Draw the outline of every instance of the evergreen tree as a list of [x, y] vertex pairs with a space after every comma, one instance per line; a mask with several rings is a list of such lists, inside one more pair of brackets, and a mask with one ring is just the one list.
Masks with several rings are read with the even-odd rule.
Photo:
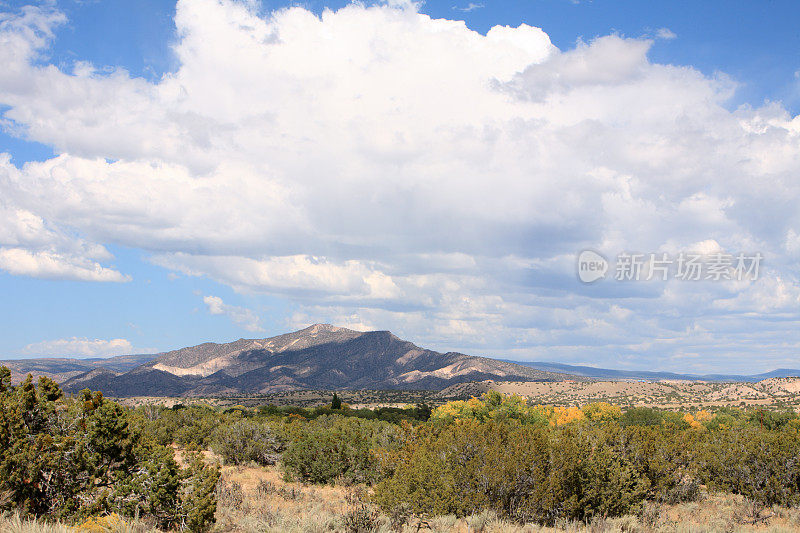
[[341, 400], [335, 392], [334, 394], [331, 403], [331, 409], [336, 410], [340, 410], [342, 407], [342, 402]]
[[213, 520], [214, 490], [219, 474], [218, 469], [192, 463], [186, 471], [180, 471], [171, 448], [157, 444], [133, 427], [129, 411], [116, 403], [105, 399], [101, 393], [83, 390], [74, 398], [67, 398], [55, 382], [42, 376], [36, 385], [30, 375], [18, 386], [11, 386], [9, 369], [0, 366], [0, 494], [7, 495], [0, 504], [0, 510], [18, 510], [25, 516], [70, 520], [79, 520], [89, 516], [114, 512], [129, 516], [151, 516], [164, 528], [185, 524], [191, 531], [204, 531]]

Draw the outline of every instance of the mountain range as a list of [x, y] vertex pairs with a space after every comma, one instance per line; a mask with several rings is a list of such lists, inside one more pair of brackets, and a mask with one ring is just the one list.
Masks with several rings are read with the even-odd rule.
[[62, 387], [72, 393], [87, 388], [115, 397], [144, 396], [192, 396], [257, 394], [299, 389], [338, 390], [345, 389], [396, 389], [439, 390], [456, 383], [486, 380], [537, 381], [559, 381], [567, 379], [586, 379], [561, 373], [540, 370], [513, 363], [453, 352], [443, 353], [421, 348], [386, 331], [361, 332], [325, 324], [316, 324], [299, 331], [264, 339], [242, 339], [225, 344], [206, 343], [152, 356], [150, 360], [126, 370], [97, 366], [63, 380]]
[[765, 373], [745, 375], [737, 374], [687, 374], [658, 371], [622, 370], [565, 364], [552, 362], [533, 362], [505, 360], [504, 361], [513, 363], [548, 372], [566, 373], [587, 378], [602, 380], [644, 380], [648, 381], [671, 380], [705, 381], [724, 382], [757, 382], [768, 378], [800, 377], [800, 369], [778, 369]]
[[68, 393], [87, 388], [115, 397], [146, 396], [203, 396], [269, 393], [300, 389], [332, 390], [371, 389], [441, 390], [456, 384], [488, 380], [501, 381], [667, 380], [756, 381], [771, 377], [800, 376], [800, 370], [784, 369], [758, 375], [701, 375], [664, 372], [616, 370], [551, 362], [529, 362], [493, 359], [454, 352], [443, 353], [421, 348], [386, 331], [361, 332], [325, 324], [317, 324], [301, 330], [264, 339], [241, 339], [228, 343], [207, 343], [158, 354], [143, 354], [91, 359], [51, 358], [9, 360], [0, 362], [11, 369], [13, 382], [20, 382], [28, 373], [54, 378]]
[[157, 355], [151, 354], [137, 354], [103, 358], [78, 358], [56, 357], [4, 360], [0, 361], [0, 365], [7, 367], [11, 372], [11, 383], [18, 383], [25, 379], [26, 375], [31, 374], [35, 377], [46, 376], [62, 384], [71, 378], [93, 370], [102, 369], [117, 373], [125, 372], [152, 360]]

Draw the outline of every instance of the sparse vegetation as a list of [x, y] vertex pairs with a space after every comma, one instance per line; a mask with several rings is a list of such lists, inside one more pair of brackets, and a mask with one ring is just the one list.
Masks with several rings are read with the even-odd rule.
[[216, 454], [222, 457], [225, 463], [237, 465], [252, 462], [263, 466], [276, 464], [284, 447], [284, 443], [266, 423], [257, 420], [239, 419], [230, 424], [222, 424], [217, 427], [211, 440], [211, 447]]
[[394, 448], [400, 440], [401, 432], [397, 426], [386, 422], [343, 417], [324, 416], [302, 424], [292, 430], [294, 434], [292, 439], [283, 455], [282, 464], [288, 477], [314, 483], [332, 483], [337, 482], [347, 484], [372, 483], [378, 479], [380, 474], [376, 451]]
[[15, 511], [22, 518], [43, 517], [80, 523], [89, 517], [116, 514], [131, 517], [146, 517], [162, 528], [185, 527], [193, 531], [205, 531], [213, 521], [216, 503], [210, 498], [219, 475], [215, 468], [195, 459], [182, 468], [176, 463], [171, 449], [160, 445], [132, 424], [129, 412], [117, 404], [87, 390], [72, 398], [66, 397], [54, 381], [41, 377], [36, 385], [30, 376], [18, 386], [11, 386], [9, 370], [0, 366], [0, 507]]
[[[70, 399], [49, 379], [12, 386], [4, 373], [0, 416], [1, 460], [0, 503], [7, 512], [3, 531], [45, 531], [56, 520], [84, 531], [214, 530], [219, 531], [456, 531], [469, 527], [471, 531], [643, 531], [674, 530], [683, 518], [697, 531], [797, 527], [800, 516], [793, 511], [800, 503], [800, 421], [794, 411], [728, 407], [677, 411], [599, 402], [576, 405], [538, 405], [520, 396], [489, 392], [481, 397], [444, 403], [432, 410], [427, 404], [350, 408], [345, 401], [334, 410], [329, 396], [314, 407], [233, 404], [224, 407], [198, 404], [125, 408], [88, 390]], [[694, 518], [712, 504], [721, 518], [699, 522]]]

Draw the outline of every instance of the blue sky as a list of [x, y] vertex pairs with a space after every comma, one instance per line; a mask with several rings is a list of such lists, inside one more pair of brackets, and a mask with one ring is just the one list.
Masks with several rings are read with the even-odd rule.
[[[464, 20], [471, 29], [484, 33], [497, 24], [516, 26], [523, 23], [541, 27], [561, 50], [573, 47], [577, 39], [590, 40], [595, 37], [615, 33], [631, 37], [654, 36], [660, 28], [667, 28], [679, 38], [662, 42], [649, 53], [652, 61], [692, 66], [707, 74], [721, 71], [733, 77], [741, 86], [734, 102], [760, 104], [766, 99], [782, 101], [796, 115], [800, 99], [795, 73], [800, 69], [800, 35], [796, 23], [799, 7], [792, 1], [749, 2], [703, 2], [681, 1], [670, 2], [541, 0], [526, 2], [509, 0], [489, 2], [424, 2], [419, 10], [436, 18]], [[178, 67], [169, 45], [175, 41], [174, 3], [162, 1], [100, 1], [91, 2], [57, 2], [70, 21], [59, 30], [50, 54], [51, 62], [68, 65], [77, 60], [88, 60], [99, 66], [123, 66], [134, 75], [154, 79]], [[304, 6], [319, 14], [325, 7], [336, 10], [349, 2], [315, 2], [297, 3], [261, 2], [261, 13], [291, 5]], [[14, 9], [28, 2], [3, 2], [8, 9]]]
[[[794, 364], [797, 356], [799, 222], [796, 208], [800, 98], [800, 7], [794, 2], [511, 1], [350, 6], [345, 2], [274, 3], [199, 2], [194, 6], [160, 1], [104, 2], [0, 3], [2, 31], [13, 37], [1, 59], [14, 67], [0, 74], [0, 152], [9, 156], [0, 176], [0, 226], [0, 295], [0, 355], [8, 358], [47, 355], [97, 355], [166, 350], [202, 342], [269, 336], [318, 321], [365, 329], [387, 329], [427, 347], [510, 358], [676, 371], [759, 371]], [[573, 257], [586, 247], [612, 257], [620, 252], [763, 251], [767, 259], [762, 278], [746, 284], [578, 282]], [[466, 22], [466, 28], [424, 16]], [[339, 15], [319, 17], [326, 7]]]

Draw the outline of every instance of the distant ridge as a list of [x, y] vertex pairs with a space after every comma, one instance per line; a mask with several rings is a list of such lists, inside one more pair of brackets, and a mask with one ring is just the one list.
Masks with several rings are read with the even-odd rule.
[[85, 388], [102, 391], [105, 395], [119, 397], [142, 396], [192, 396], [254, 394], [300, 389], [340, 390], [345, 389], [395, 389], [440, 390], [453, 384], [491, 379], [521, 381], [556, 381], [581, 378], [560, 373], [540, 370], [512, 363], [453, 352], [443, 353], [421, 348], [386, 331], [361, 332], [325, 324], [316, 324], [298, 331], [264, 339], [243, 339], [223, 344], [207, 343], [155, 355], [148, 361], [124, 372], [118, 372], [93, 368], [66, 380], [61, 384], [66, 391], [75, 392]]
[[765, 379], [777, 377], [800, 377], [800, 369], [778, 369], [765, 373], [749, 375], [727, 374], [687, 374], [653, 371], [637, 371], [619, 370], [567, 364], [552, 362], [532, 362], [505, 360], [504, 361], [548, 372], [562, 372], [594, 379], [609, 380], [620, 380], [629, 379], [658, 381], [663, 380], [713, 381], [750, 382], [757, 382]]
[[648, 381], [673, 380], [736, 382], [757, 382], [768, 378], [800, 376], [799, 369], [780, 369], [755, 375], [717, 374], [701, 375], [666, 372], [618, 370], [551, 362], [529, 362], [476, 357], [454, 352], [441, 353], [419, 347], [386, 331], [361, 332], [327, 324], [315, 324], [301, 330], [263, 339], [241, 339], [227, 343], [206, 343], [158, 354], [143, 354], [91, 359], [57, 358], [19, 359], [0, 362], [11, 369], [13, 382], [19, 383], [29, 372], [36, 378], [41, 375], [55, 379], [70, 393], [86, 388], [102, 391], [109, 396], [187, 396], [253, 394], [302, 389], [332, 390], [355, 389], [397, 389], [440, 390], [462, 383], [487, 381], [644, 380]]
[[88, 358], [84, 359], [60, 357], [2, 360], [0, 364], [10, 369], [12, 383], [20, 383], [29, 373], [35, 378], [46, 376], [59, 382], [63, 382], [73, 377], [98, 369], [119, 373], [125, 372], [151, 360], [157, 356], [153, 354], [139, 354], [135, 355], [125, 355], [107, 358]]

